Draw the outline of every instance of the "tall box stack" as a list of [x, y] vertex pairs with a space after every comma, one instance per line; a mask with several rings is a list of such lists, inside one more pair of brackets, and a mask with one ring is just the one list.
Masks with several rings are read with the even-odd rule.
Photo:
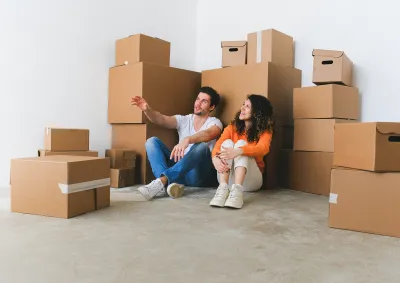
[[[287, 172], [286, 177], [287, 181], [281, 185], [291, 189], [311, 193], [328, 196], [330, 192], [330, 186], [331, 170], [333, 165], [334, 139], [335, 127], [340, 124], [359, 120], [360, 113], [358, 88], [351, 86], [352, 64], [344, 53], [339, 51], [330, 51], [314, 50], [314, 60], [313, 81], [317, 86], [294, 88], [293, 101], [294, 133], [294, 150], [281, 152], [286, 164], [282, 170]], [[334, 62], [332, 64], [325, 62]]]
[[331, 183], [329, 222], [329, 227], [396, 237], [400, 237], [400, 227], [397, 222], [400, 217], [400, 123], [378, 122], [370, 122], [366, 123], [350, 123], [337, 125], [335, 129], [335, 149], [333, 161], [334, 169], [332, 170]]
[[[112, 124], [112, 149], [136, 151], [135, 182], [140, 184], [150, 182], [154, 177], [148, 162], [145, 147], [146, 140], [153, 136], [161, 138], [171, 149], [178, 141], [176, 130], [166, 129], [157, 126], [150, 123], [145, 115], [136, 107], [131, 105], [131, 99], [135, 96], [141, 96], [147, 101], [151, 108], [166, 115], [183, 114], [190, 114], [193, 110], [193, 104], [200, 88], [201, 74], [197, 72], [176, 68], [170, 66], [170, 42], [141, 34], [137, 34], [116, 41], [116, 66], [109, 69], [108, 123]], [[115, 176], [121, 176], [123, 172], [118, 172]], [[117, 170], [123, 169], [111, 168]]]
[[290, 135], [284, 138], [284, 133], [293, 128], [293, 89], [301, 86], [301, 70], [293, 68], [294, 56], [294, 42], [292, 37], [276, 30], [272, 29], [248, 34], [247, 47], [247, 58], [245, 64], [243, 59], [241, 64], [233, 64], [216, 69], [202, 71], [202, 85], [210, 86], [217, 90], [221, 96], [221, 104], [217, 109], [215, 115], [220, 118], [225, 127], [229, 124], [249, 94], [258, 94], [266, 96], [273, 105], [276, 116], [276, 131], [273, 137], [270, 152], [265, 159], [266, 165], [263, 188], [269, 189], [277, 187], [278, 183], [278, 158], [279, 150], [284, 147], [287, 140]]

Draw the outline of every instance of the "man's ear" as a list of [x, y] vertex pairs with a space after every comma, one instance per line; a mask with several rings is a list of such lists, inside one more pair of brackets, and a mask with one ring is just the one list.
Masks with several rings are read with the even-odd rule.
[[210, 112], [213, 112], [215, 109], [215, 105], [214, 105], [210, 107]]

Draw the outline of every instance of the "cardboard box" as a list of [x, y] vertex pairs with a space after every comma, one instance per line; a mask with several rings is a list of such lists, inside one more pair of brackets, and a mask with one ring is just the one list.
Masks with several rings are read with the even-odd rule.
[[248, 94], [258, 94], [266, 96], [270, 100], [273, 105], [277, 119], [281, 121], [281, 125], [293, 125], [293, 88], [301, 86], [301, 71], [296, 69], [282, 66], [268, 62], [256, 64], [239, 66], [202, 71], [202, 85], [210, 86], [217, 90], [221, 97], [221, 103], [214, 114], [226, 125], [233, 119], [246, 99]]
[[313, 71], [313, 83], [317, 85], [324, 84], [332, 84], [330, 83], [342, 84], [348, 86], [352, 86], [353, 68], [353, 64], [352, 62], [343, 51], [325, 50], [318, 49], [314, 49], [312, 54], [314, 58]]
[[118, 169], [131, 168], [135, 167], [136, 163], [136, 153], [134, 150], [124, 149], [107, 149], [105, 153], [105, 157], [109, 157], [110, 159], [110, 167], [114, 169]]
[[310, 87], [294, 88], [293, 107], [294, 114], [293, 112], [294, 119], [315, 118], [332, 118], [351, 119], [358, 120], [360, 117], [360, 103], [358, 89], [352, 87], [330, 84], [331, 85], [314, 86]]
[[335, 125], [342, 123], [351, 122], [351, 120], [333, 119], [296, 119], [294, 127], [294, 150], [299, 151], [313, 151], [330, 152], [334, 152], [334, 145]]
[[282, 137], [281, 149], [293, 149], [294, 145], [294, 127], [292, 126], [282, 126], [274, 133], [276, 134], [280, 134]]
[[342, 168], [336, 168], [332, 170], [330, 202], [329, 206], [330, 210], [329, 215], [329, 226], [335, 228], [381, 235], [396, 237], [400, 237], [400, 227], [397, 222], [400, 217], [400, 192], [399, 188], [400, 178], [400, 173], [380, 173], [357, 170], [349, 170]]
[[136, 107], [131, 105], [131, 99], [135, 96], [142, 96], [149, 104], [154, 109], [166, 115], [187, 114], [193, 112], [194, 103], [201, 85], [201, 73], [175, 68], [145, 63], [134, 64], [110, 68], [109, 73], [108, 121], [110, 123], [144, 123], [149, 121], [142, 111]]
[[151, 137], [159, 137], [171, 151], [178, 142], [178, 135], [176, 130], [165, 129], [152, 124], [114, 124], [112, 127], [112, 148], [129, 148], [133, 150], [137, 153], [137, 164], [136, 177], [137, 183], [141, 184], [148, 183], [155, 179], [148, 161], [145, 146], [147, 139]]
[[221, 43], [222, 53], [222, 67], [228, 67], [233, 66], [242, 65], [246, 64], [247, 58], [247, 41], [224, 41]]
[[248, 34], [248, 39], [247, 64], [253, 64], [263, 62], [271, 62], [276, 64], [290, 67], [294, 67], [294, 42], [293, 37], [290, 36], [274, 29], [265, 30]]
[[136, 34], [125, 38], [119, 39], [116, 42], [116, 65], [131, 64], [141, 62], [146, 62], [155, 64], [159, 65], [170, 66], [170, 50], [171, 46], [170, 42], [155, 37], [151, 37], [143, 34]]
[[127, 187], [135, 185], [135, 177], [136, 171], [135, 173], [135, 168], [125, 168], [123, 169], [111, 169], [111, 187], [114, 188], [120, 188]]
[[51, 151], [40, 149], [42, 150], [38, 150], [38, 155], [39, 157], [55, 155], [66, 155], [81, 156], [85, 156], [98, 157], [98, 152], [96, 151]]
[[44, 149], [50, 151], [89, 151], [89, 129], [78, 129], [58, 128], [54, 128], [46, 127], [45, 130], [44, 145]]
[[108, 158], [104, 158], [81, 156], [46, 156], [42, 157], [11, 159], [11, 211], [16, 212], [62, 218], [69, 218], [106, 207], [110, 205], [110, 171]]
[[365, 123], [358, 123], [340, 124], [335, 127], [335, 135], [334, 144], [335, 148], [334, 161], [334, 166], [381, 172], [385, 172], [400, 171], [400, 123], [388, 122], [369, 122]]

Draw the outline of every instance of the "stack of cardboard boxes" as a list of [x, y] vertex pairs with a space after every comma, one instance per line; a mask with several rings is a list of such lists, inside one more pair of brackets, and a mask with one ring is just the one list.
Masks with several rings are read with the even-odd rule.
[[171, 149], [178, 141], [177, 132], [173, 129], [165, 129], [151, 123], [140, 109], [131, 105], [131, 99], [136, 96], [140, 96], [144, 98], [151, 108], [165, 115], [186, 114], [192, 113], [194, 102], [199, 90], [201, 81], [201, 74], [197, 72], [170, 67], [170, 54], [171, 44], [167, 41], [141, 34], [136, 34], [116, 41], [116, 66], [109, 69], [108, 123], [112, 124], [112, 149], [127, 150], [136, 152], [135, 177], [135, 183], [149, 183], [154, 177], [147, 158], [145, 146], [146, 140], [151, 137], [159, 137]]
[[283, 134], [293, 126], [293, 89], [301, 86], [301, 71], [294, 68], [294, 42], [292, 37], [274, 29], [248, 34], [248, 41], [222, 42], [222, 68], [202, 71], [202, 85], [210, 86], [217, 90], [221, 96], [221, 103], [215, 114], [225, 126], [229, 124], [249, 94], [258, 94], [266, 96], [273, 104], [276, 117], [276, 132], [273, 137], [270, 153], [266, 157], [266, 168], [264, 176], [264, 188], [273, 188], [277, 187], [278, 161], [279, 150], [291, 141], [284, 141], [291, 136]]
[[114, 188], [120, 188], [132, 186], [136, 183], [135, 177], [136, 171], [136, 152], [132, 150], [120, 149], [107, 149], [105, 153], [106, 157], [110, 158], [110, 162], [111, 172], [110, 171], [111, 187]]

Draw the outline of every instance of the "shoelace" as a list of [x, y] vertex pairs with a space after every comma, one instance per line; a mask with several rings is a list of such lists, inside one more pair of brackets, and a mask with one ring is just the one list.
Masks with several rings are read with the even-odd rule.
[[232, 190], [229, 196], [230, 199], [237, 198], [238, 198], [239, 192], [239, 190], [235, 188], [235, 189]]
[[215, 198], [216, 196], [218, 199], [218, 197], [222, 198], [224, 194], [224, 191], [227, 189], [225, 188], [221, 188], [217, 189], [217, 190]]

